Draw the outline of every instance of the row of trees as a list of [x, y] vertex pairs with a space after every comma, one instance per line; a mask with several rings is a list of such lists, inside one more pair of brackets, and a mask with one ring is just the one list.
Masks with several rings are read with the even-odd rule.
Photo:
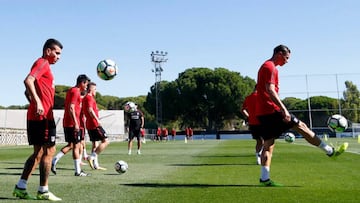
[[[181, 129], [186, 126], [190, 126], [194, 128], [210, 130], [242, 128], [242, 117], [240, 110], [245, 97], [252, 92], [256, 83], [254, 79], [244, 76], [239, 73], [223, 68], [218, 68], [212, 69], [200, 67], [188, 69], [181, 73], [175, 81], [162, 81], [160, 85], [160, 97], [162, 105], [162, 126], [173, 127]], [[350, 80], [345, 82], [346, 89], [343, 94], [343, 98], [341, 100], [323, 96], [316, 96], [308, 98], [304, 100], [292, 97], [287, 97], [283, 101], [290, 111], [295, 114], [309, 125], [313, 127], [323, 127], [329, 115], [337, 113], [341, 113], [353, 122], [360, 122], [359, 108], [360, 102], [360, 93], [357, 88]], [[114, 96], [108, 96], [99, 94], [95, 95], [100, 109], [123, 109], [123, 105], [128, 101], [132, 101], [138, 104], [139, 108], [145, 113], [146, 128], [156, 128], [159, 124], [155, 122], [156, 103], [155, 105], [156, 95], [155, 84], [150, 89], [148, 96], [142, 96], [122, 98]], [[55, 108], [60, 109], [64, 108], [65, 94], [70, 87], [61, 85], [56, 86]], [[26, 108], [26, 106], [12, 106], [7, 108]]]

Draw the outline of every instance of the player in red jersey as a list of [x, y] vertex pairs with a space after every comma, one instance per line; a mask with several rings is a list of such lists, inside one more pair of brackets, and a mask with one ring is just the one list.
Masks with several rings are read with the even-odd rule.
[[90, 80], [86, 75], [83, 74], [78, 76], [76, 81], [76, 85], [68, 90], [66, 96], [65, 101], [64, 112], [63, 125], [64, 129], [65, 141], [68, 142], [68, 145], [72, 145], [73, 157], [75, 169], [75, 176], [87, 176], [90, 175], [81, 170], [81, 157], [80, 159], [81, 147], [82, 147], [81, 142], [84, 138], [84, 131], [80, 129], [82, 120], [81, 117], [81, 103], [82, 101], [81, 96], [81, 92], [87, 89], [87, 85]]
[[[98, 156], [107, 146], [109, 142], [108, 141], [105, 130], [102, 128], [99, 117], [97, 104], [95, 99], [96, 93], [96, 84], [91, 81], [88, 85], [88, 93], [84, 98], [82, 104], [82, 111], [86, 118], [86, 128], [88, 132], [90, 139], [92, 143], [92, 154], [88, 158], [89, 163], [92, 169], [102, 170], [106, 170], [106, 168], [100, 167], [98, 160]], [[98, 146], [96, 141], [102, 141]]]
[[263, 140], [261, 136], [261, 128], [259, 124], [260, 124], [255, 114], [256, 102], [257, 97], [257, 93], [256, 88], [251, 94], [246, 97], [243, 103], [241, 113], [244, 115], [248, 122], [249, 128], [251, 132], [252, 136], [252, 138], [256, 140], [255, 150], [257, 163], [259, 166], [261, 163], [261, 152], [263, 144]]
[[176, 131], [175, 127], [174, 129], [173, 127], [171, 131], [172, 140], [175, 141]]
[[168, 129], [165, 127], [163, 127], [162, 130], [162, 140], [168, 141]]
[[156, 135], [154, 140], [156, 141], [160, 141], [161, 139], [161, 135], [162, 131], [160, 127], [158, 127], [157, 130]]
[[[43, 47], [42, 57], [36, 60], [24, 81], [26, 88], [25, 94], [29, 102], [30, 102], [27, 113], [27, 130], [29, 145], [33, 145], [33, 152], [24, 164], [24, 168], [20, 179], [14, 188], [13, 195], [22, 199], [43, 199], [57, 201], [62, 200], [49, 191], [48, 182], [52, 158], [55, 152], [56, 128], [53, 113], [54, 97], [55, 93], [54, 78], [50, 68], [50, 64], [55, 64], [60, 58], [63, 47], [59, 41], [55, 39], [48, 39], [45, 43]], [[29, 195], [26, 190], [28, 178], [30, 177], [39, 164], [40, 178], [40, 183], [36, 197]]]
[[146, 131], [145, 133], [145, 128], [141, 128], [140, 131], [141, 138], [141, 142], [145, 144], [146, 143], [146, 139], [145, 135]]
[[[56, 175], [57, 174], [57, 170], [56, 166], [57, 164], [63, 156], [72, 150], [74, 146], [73, 147], [73, 142], [67, 139], [65, 135], [65, 141], [67, 141], [67, 145], [61, 148], [59, 152], [55, 155], [52, 161], [51, 171]], [[85, 132], [85, 117], [81, 110], [80, 115], [80, 119], [79, 130], [81, 135], [81, 146], [79, 150], [80, 158], [80, 160], [83, 153], [86, 157], [87, 160], [86, 148], [85, 137], [84, 138]], [[81, 92], [80, 95], [81, 100], [86, 95], [87, 91], [85, 90]], [[81, 165], [86, 165], [85, 163], [81, 162]]]
[[266, 133], [262, 134], [264, 141], [263, 150], [261, 156], [261, 164], [262, 166], [261, 171], [260, 184], [266, 186], [281, 186], [270, 179], [270, 168], [272, 155], [274, 148], [276, 139], [284, 132], [289, 129], [293, 129], [302, 135], [309, 143], [322, 149], [329, 157], [336, 157], [343, 153], [348, 148], [348, 143], [344, 143], [335, 149], [324, 142], [310, 129], [305, 124], [290, 113], [282, 102], [279, 96], [279, 82], [277, 66], [281, 66], [285, 65], [290, 57], [291, 50], [286, 46], [280, 45], [274, 48], [272, 57], [263, 64], [258, 71], [257, 86], [258, 97], [256, 101], [256, 113], [255, 113], [259, 120], [262, 128]]

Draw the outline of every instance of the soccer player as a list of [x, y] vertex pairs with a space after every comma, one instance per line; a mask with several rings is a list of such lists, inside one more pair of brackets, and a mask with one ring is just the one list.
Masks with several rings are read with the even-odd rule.
[[175, 141], [176, 132], [175, 128], [172, 128], [171, 132], [172, 140]]
[[307, 142], [322, 149], [329, 157], [336, 157], [345, 152], [348, 146], [347, 141], [335, 149], [324, 142], [311, 130], [307, 126], [307, 125], [298, 119], [292, 114], [291, 115], [280, 99], [278, 92], [279, 92], [279, 82], [277, 66], [282, 66], [286, 64], [290, 57], [291, 51], [286, 45], [280, 45], [274, 48], [272, 57], [263, 63], [258, 72], [257, 85], [256, 87], [258, 95], [256, 102], [256, 109], [255, 113], [259, 120], [261, 126], [266, 133], [262, 134], [264, 142], [261, 158], [261, 169], [260, 184], [266, 186], [283, 186], [280, 184], [276, 183], [270, 179], [270, 168], [272, 159], [272, 155], [275, 145], [275, 140], [284, 132], [289, 129], [293, 129], [302, 135]]
[[[36, 60], [24, 81], [26, 89], [25, 93], [26, 97], [30, 103], [27, 112], [27, 132], [29, 145], [33, 145], [33, 152], [25, 162], [23, 171], [21, 176], [13, 191], [13, 195], [21, 199], [33, 199], [59, 201], [62, 200], [49, 191], [48, 182], [52, 158], [55, 152], [56, 128], [53, 114], [54, 96], [55, 94], [54, 79], [50, 66], [58, 61], [62, 52], [63, 46], [57, 39], [48, 39], [43, 46], [42, 57]], [[36, 197], [30, 195], [27, 191], [27, 181], [37, 167], [39, 164], [40, 178], [40, 184], [38, 188], [38, 192]]]
[[168, 129], [165, 127], [163, 127], [162, 132], [162, 140], [168, 141]]
[[132, 151], [132, 147], [134, 138], [136, 137], [137, 139], [137, 154], [141, 154], [141, 146], [140, 133], [140, 129], [144, 127], [144, 118], [143, 113], [139, 110], [137, 109], [137, 105], [133, 103], [132, 102], [131, 108], [128, 114], [127, 115], [127, 125], [129, 129], [128, 132], [129, 132], [128, 151], [128, 155], [131, 155]]
[[144, 143], [146, 143], [145, 130], [144, 128], [141, 128], [140, 132], [142, 143], [146, 144]]
[[81, 140], [84, 139], [84, 130], [81, 130], [81, 124], [82, 120], [81, 115], [81, 103], [82, 101], [81, 96], [81, 92], [87, 89], [87, 86], [90, 80], [86, 75], [82, 74], [77, 77], [76, 85], [68, 90], [66, 96], [65, 100], [64, 113], [63, 123], [65, 139], [67, 143], [72, 143], [72, 148], [75, 171], [75, 176], [88, 176], [90, 175], [81, 170], [81, 160], [80, 156], [82, 147]]
[[261, 136], [261, 128], [259, 124], [260, 124], [256, 116], [255, 115], [255, 111], [256, 105], [255, 107], [257, 96], [257, 92], [255, 88], [254, 90], [251, 94], [246, 97], [243, 103], [241, 112], [247, 120], [248, 122], [249, 128], [251, 132], [252, 136], [252, 138], [256, 140], [255, 151], [257, 164], [260, 165], [261, 163], [261, 152], [263, 145], [263, 140]]
[[[95, 98], [96, 94], [96, 84], [93, 82], [89, 82], [88, 87], [88, 93], [84, 98], [82, 102], [82, 112], [84, 113], [86, 120], [86, 128], [88, 132], [90, 139], [92, 143], [92, 153], [87, 159], [91, 168], [98, 170], [105, 170], [107, 169], [100, 166], [99, 167], [98, 156], [108, 145], [108, 141], [105, 130], [102, 128], [99, 117], [97, 105]], [[102, 141], [98, 146], [97, 141]]]
[[[67, 145], [66, 145], [60, 149], [60, 150], [54, 157], [52, 161], [51, 171], [56, 175], [57, 174], [57, 170], [56, 166], [57, 164], [63, 156], [73, 149], [73, 142], [69, 139], [65, 138], [66, 142], [67, 140]], [[81, 147], [79, 148], [80, 160], [83, 153], [87, 160], [86, 148], [85, 137], [84, 138], [85, 132], [85, 118], [81, 111], [80, 113], [80, 125], [79, 127], [81, 132], [80, 132], [82, 136], [81, 137]], [[86, 95], [87, 91], [82, 91], [80, 94], [80, 95], [81, 101], [85, 95]], [[86, 165], [85, 163], [81, 162], [80, 164], [82, 165]]]

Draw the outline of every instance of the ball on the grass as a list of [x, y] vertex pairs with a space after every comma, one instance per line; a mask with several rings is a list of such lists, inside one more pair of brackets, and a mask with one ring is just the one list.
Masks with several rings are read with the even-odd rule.
[[348, 127], [348, 123], [347, 119], [343, 116], [339, 114], [335, 114], [331, 116], [330, 116], [327, 122], [327, 125], [329, 129], [335, 132], [344, 132]]
[[105, 59], [105, 60], [100, 61], [97, 66], [97, 74], [101, 79], [106, 80], [112, 80], [118, 73], [118, 69], [117, 65], [113, 60], [109, 59]]
[[120, 160], [116, 162], [114, 167], [116, 171], [120, 174], [121, 174], [125, 173], [128, 169], [128, 165], [125, 161], [121, 160]]
[[284, 135], [284, 137], [285, 141], [289, 143], [293, 143], [295, 141], [295, 137], [294, 133], [290, 132], [286, 132]]

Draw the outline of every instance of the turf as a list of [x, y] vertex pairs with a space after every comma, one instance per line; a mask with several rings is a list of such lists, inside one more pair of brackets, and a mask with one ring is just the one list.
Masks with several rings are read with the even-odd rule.
[[[186, 144], [182, 141], [172, 141], [160, 143], [150, 142], [144, 143], [141, 155], [127, 155], [127, 144], [123, 142], [113, 142], [100, 156], [100, 164], [109, 169], [105, 171], [95, 171], [86, 166], [82, 168], [87, 172], [93, 173], [91, 177], [74, 177], [73, 162], [70, 154], [63, 157], [58, 164], [58, 174], [50, 177], [50, 190], [66, 202], [307, 202], [360, 202], [359, 193], [360, 173], [360, 146], [355, 139], [346, 138], [350, 144], [349, 151], [335, 160], [329, 158], [319, 149], [308, 144], [302, 139], [297, 139], [292, 145], [279, 140], [275, 149], [271, 171], [271, 178], [286, 186], [273, 188], [259, 186], [260, 166], [256, 165], [253, 140], [198, 140], [190, 141]], [[24, 161], [33, 149], [28, 146], [0, 146], [0, 202], [10, 202], [19, 201], [12, 196], [12, 191], [21, 174]], [[28, 192], [35, 195], [39, 182], [39, 173], [37, 169], [28, 182]], [[117, 160], [123, 160], [129, 163], [129, 170], [124, 174], [120, 175], [112, 168]], [[335, 139], [328, 140], [335, 144], [345, 140]], [[56, 148], [60, 149], [63, 145], [59, 144]]]

